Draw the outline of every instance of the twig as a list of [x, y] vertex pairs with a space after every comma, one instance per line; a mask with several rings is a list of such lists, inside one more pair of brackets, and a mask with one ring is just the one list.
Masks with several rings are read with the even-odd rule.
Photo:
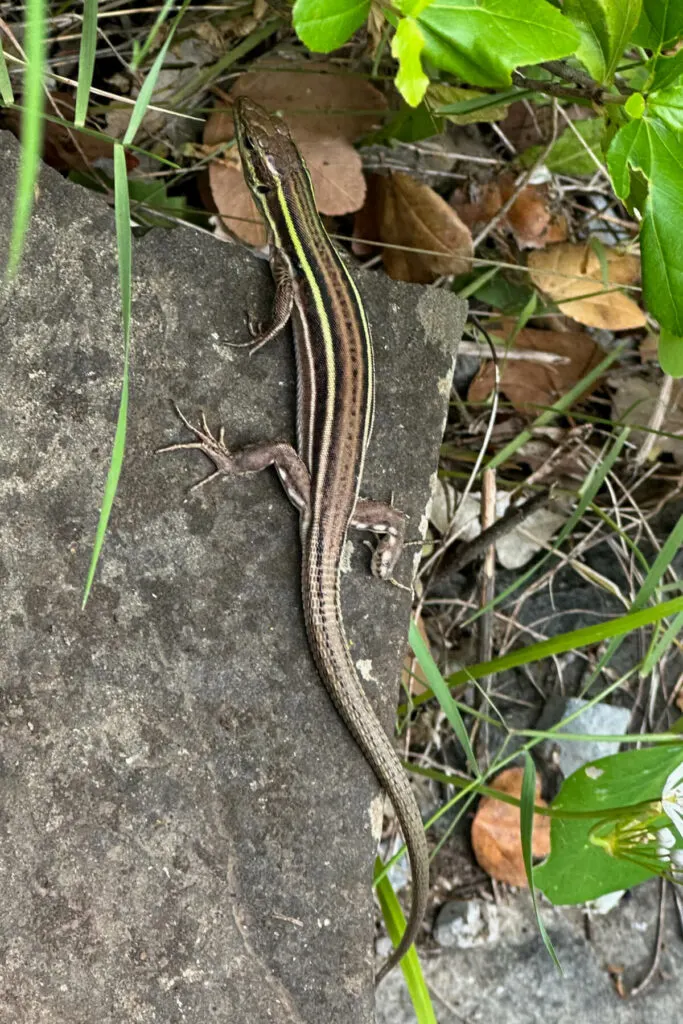
[[[545, 364], [569, 364], [570, 358], [555, 353], [529, 350], [509, 349], [500, 345], [494, 345], [494, 350], [500, 359], [527, 361]], [[477, 343], [464, 341], [459, 344], [458, 355], [472, 356], [484, 359], [490, 359], [490, 354]]]
[[573, 89], [554, 82], [538, 79], [529, 78], [519, 72], [513, 72], [513, 83], [525, 89], [533, 90], [550, 96], [568, 99], [576, 101], [584, 101], [588, 99], [594, 102], [604, 104], [614, 104], [623, 105], [628, 97], [624, 95], [617, 95], [600, 89], [597, 93], [590, 93], [581, 88]]
[[438, 572], [460, 570], [469, 564], [485, 551], [496, 544], [499, 540], [520, 526], [532, 514], [549, 503], [551, 499], [551, 491], [542, 491], [522, 504], [507, 511], [503, 516], [485, 529], [474, 539], [461, 545], [457, 550], [451, 551], [445, 556], [439, 567]]

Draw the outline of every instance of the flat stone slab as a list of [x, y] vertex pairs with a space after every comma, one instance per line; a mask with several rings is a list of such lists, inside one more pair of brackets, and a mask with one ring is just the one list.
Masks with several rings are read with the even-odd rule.
[[[20, 277], [0, 301], [3, 397], [0, 407], [0, 560], [4, 605], [0, 668], [0, 1020], [20, 1024], [252, 1024], [286, 1022], [365, 1023], [374, 1020], [372, 863], [376, 847], [372, 821], [380, 807], [375, 779], [332, 708], [308, 653], [301, 614], [297, 517], [272, 473], [215, 483], [188, 497], [187, 489], [211, 468], [202, 454], [190, 452], [154, 457], [156, 447], [188, 437], [172, 408], [172, 398], [194, 420], [202, 409], [233, 445], [294, 434], [294, 364], [291, 342], [276, 340], [254, 358], [226, 343], [246, 340], [245, 310], [264, 316], [273, 297], [268, 266], [240, 250], [189, 230], [153, 231], [135, 242], [130, 406], [126, 458], [94, 590], [85, 612], [80, 607], [114, 434], [122, 372], [121, 322], [113, 214], [101, 199], [44, 169]], [[378, 384], [376, 424], [363, 491], [407, 510], [412, 538], [419, 539], [446, 412], [454, 354], [464, 318], [463, 303], [446, 293], [394, 284], [378, 273], [358, 277], [374, 330]], [[390, 729], [409, 616], [410, 594], [369, 577], [367, 549], [356, 535], [342, 597], [352, 648], [371, 698]], [[0, 165], [5, 186], [0, 212], [0, 251], [7, 252], [18, 155], [14, 138], [0, 133]], [[416, 547], [403, 558], [397, 575], [408, 584]]]

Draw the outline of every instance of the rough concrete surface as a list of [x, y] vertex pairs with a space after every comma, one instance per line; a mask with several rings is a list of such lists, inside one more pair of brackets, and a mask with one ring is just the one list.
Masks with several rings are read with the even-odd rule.
[[[548, 956], [534, 920], [528, 892], [504, 893], [497, 914], [499, 925], [496, 940], [485, 947], [447, 950], [431, 959], [421, 958], [439, 1024], [651, 1024], [672, 1024], [682, 1018], [681, 977], [683, 973], [683, 945], [671, 895], [667, 895], [663, 950], [650, 985], [631, 999], [619, 995], [615, 980], [619, 979], [627, 996], [646, 977], [652, 963], [658, 910], [659, 882], [655, 880], [637, 887], [609, 915], [592, 917], [588, 922], [581, 908], [554, 909], [545, 904], [542, 915], [564, 972], [560, 976]], [[397, 973], [389, 975], [377, 992], [378, 1024], [415, 1024], [416, 1019], [402, 977]]]
[[[294, 370], [291, 344], [277, 340], [252, 359], [225, 342], [246, 340], [245, 310], [264, 315], [273, 293], [267, 266], [240, 251], [188, 230], [154, 231], [135, 242], [132, 371], [126, 459], [95, 586], [85, 612], [80, 605], [114, 433], [121, 379], [122, 347], [113, 215], [101, 198], [69, 184], [47, 168], [41, 178], [21, 275], [0, 303], [2, 386], [0, 413], [0, 567], [4, 609], [0, 653], [0, 1021], [15, 1024], [259, 1024], [265, 1022], [367, 1023], [374, 1019], [371, 870], [375, 847], [370, 812], [379, 787], [334, 711], [314, 671], [304, 636], [299, 594], [297, 518], [272, 474], [215, 483], [188, 498], [185, 490], [209, 471], [207, 459], [193, 452], [154, 457], [157, 446], [187, 437], [170, 399], [195, 420], [201, 408], [232, 444], [294, 434]], [[394, 500], [410, 514], [410, 534], [417, 538], [437, 458], [463, 307], [450, 295], [397, 285], [370, 273], [359, 279], [374, 329], [378, 383], [376, 424], [363, 493]], [[389, 727], [408, 621], [410, 594], [369, 578], [367, 550], [354, 536], [352, 567], [342, 586], [350, 638], [372, 697]], [[0, 134], [0, 251], [7, 252], [18, 146], [12, 136]], [[413, 558], [407, 554], [398, 575], [409, 582]]]

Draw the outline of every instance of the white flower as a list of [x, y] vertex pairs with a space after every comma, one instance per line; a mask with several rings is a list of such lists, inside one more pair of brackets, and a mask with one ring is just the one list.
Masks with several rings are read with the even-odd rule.
[[662, 795], [662, 810], [669, 818], [683, 839], [683, 760], [669, 776], [665, 783]]
[[668, 861], [669, 857], [669, 852], [676, 844], [676, 838], [673, 832], [667, 826], [658, 830], [656, 835], [657, 843], [657, 855], [660, 860]]

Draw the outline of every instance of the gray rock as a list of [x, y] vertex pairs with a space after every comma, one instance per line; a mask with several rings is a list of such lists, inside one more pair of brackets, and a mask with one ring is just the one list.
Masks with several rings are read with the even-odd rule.
[[557, 750], [560, 769], [566, 778], [587, 763], [618, 752], [620, 743], [598, 740], [569, 741], [560, 739], [563, 732], [580, 733], [597, 736], [626, 734], [631, 717], [631, 711], [626, 708], [600, 703], [588, 707], [588, 701], [577, 698], [565, 698], [555, 695], [546, 704], [537, 726], [538, 730], [547, 730], [582, 708], [587, 708], [570, 722], [556, 730], [558, 738], [547, 741]]
[[495, 904], [476, 899], [466, 900], [451, 900], [444, 904], [439, 911], [434, 927], [434, 936], [438, 944], [444, 948], [455, 947], [461, 949], [469, 949], [497, 941], [499, 934], [498, 911]]
[[[543, 908], [543, 917], [564, 971], [559, 975], [546, 952], [534, 921], [528, 893], [509, 894], [497, 909], [501, 935], [499, 942], [468, 950], [449, 950], [431, 959], [423, 956], [422, 963], [438, 1019], [443, 1024], [466, 1022], [470, 1024], [576, 1024], [577, 1020], [605, 1024], [663, 1024], [681, 1019], [680, 977], [683, 970], [683, 950], [672, 906], [668, 906], [664, 947], [659, 968], [650, 986], [640, 996], [625, 1000], [617, 992], [610, 969], [619, 973], [626, 992], [630, 992], [648, 973], [654, 948], [657, 914], [658, 884], [656, 880], [640, 886], [606, 917], [592, 918], [588, 930], [585, 915], [577, 908]], [[415, 1024], [416, 1018], [400, 973], [388, 976], [377, 992], [377, 1024]]]
[[[21, 274], [0, 305], [2, 359], [0, 564], [4, 609], [0, 664], [0, 891], [0, 1020], [20, 1024], [219, 1024], [373, 1021], [371, 868], [376, 844], [370, 820], [378, 786], [319, 683], [305, 641], [298, 588], [298, 526], [273, 474], [219, 482], [188, 497], [185, 490], [210, 469], [204, 457], [192, 452], [154, 457], [157, 446], [188, 437], [170, 405], [173, 398], [195, 420], [201, 408], [232, 444], [294, 434], [294, 366], [290, 343], [274, 342], [255, 359], [225, 343], [245, 339], [245, 309], [264, 315], [273, 295], [267, 265], [192, 231], [152, 232], [135, 243], [132, 370], [126, 459], [94, 590], [84, 613], [80, 606], [114, 434], [123, 365], [113, 214], [101, 200], [44, 169]], [[377, 274], [359, 277], [376, 338], [377, 418], [363, 492], [388, 499], [394, 489], [417, 537], [436, 462], [464, 305], [448, 294], [393, 284]], [[389, 726], [407, 632], [410, 594], [368, 578], [367, 551], [354, 536], [353, 571], [344, 578], [342, 598], [353, 650], [385, 725]], [[0, 211], [0, 251], [7, 251], [18, 150], [14, 138], [0, 133], [0, 160], [6, 185]], [[411, 579], [411, 558], [405, 557], [398, 573], [404, 584]]]

